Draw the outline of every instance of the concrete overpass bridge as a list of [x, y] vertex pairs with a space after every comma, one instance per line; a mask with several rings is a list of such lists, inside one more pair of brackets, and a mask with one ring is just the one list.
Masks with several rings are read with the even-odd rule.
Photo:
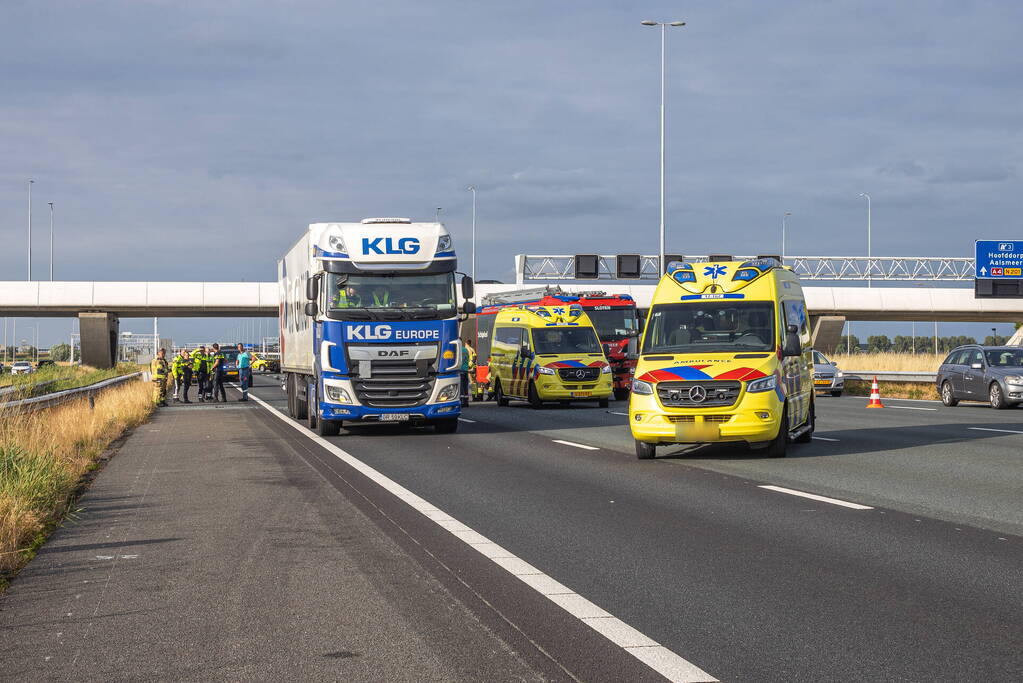
[[[277, 282], [35, 282], [0, 282], [0, 315], [20, 317], [79, 317], [84, 363], [103, 367], [115, 359], [119, 317], [277, 317], [279, 308]], [[866, 320], [875, 321], [1017, 322], [1023, 320], [1023, 299], [975, 299], [973, 290], [964, 287], [810, 286], [805, 291], [816, 346], [824, 350], [838, 345], [845, 320]], [[608, 282], [581, 284], [556, 281], [565, 291], [582, 291], [600, 288], [631, 294], [641, 309], [649, 308], [655, 285]], [[542, 283], [531, 281], [525, 283], [505, 285], [487, 284], [477, 286], [477, 299], [488, 294], [535, 287]]]

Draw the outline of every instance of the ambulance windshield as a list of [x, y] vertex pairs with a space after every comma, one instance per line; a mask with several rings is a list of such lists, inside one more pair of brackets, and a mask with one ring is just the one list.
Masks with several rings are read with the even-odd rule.
[[328, 315], [344, 319], [364, 320], [385, 319], [434, 319], [451, 317], [457, 313], [453, 272], [436, 274], [400, 275], [347, 275], [329, 274], [327, 279]]
[[748, 351], [772, 351], [775, 347], [775, 324], [774, 305], [769, 302], [698, 301], [690, 303], [656, 305], [651, 311], [648, 323], [648, 329], [642, 353], [729, 352]]
[[593, 329], [588, 327], [554, 327], [556, 328], [538, 329], [532, 330], [534, 352], [538, 355], [551, 354], [575, 354], [602, 353], [601, 348]]

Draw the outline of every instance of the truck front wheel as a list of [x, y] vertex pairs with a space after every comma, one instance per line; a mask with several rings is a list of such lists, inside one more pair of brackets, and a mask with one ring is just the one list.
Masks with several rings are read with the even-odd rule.
[[342, 426], [342, 421], [338, 420], [326, 420], [321, 417], [317, 421], [316, 432], [320, 437], [336, 436], [339, 434]]
[[434, 423], [435, 432], [439, 434], [446, 434], [455, 433], [458, 428], [458, 417], [453, 418], [447, 418], [436, 420]]

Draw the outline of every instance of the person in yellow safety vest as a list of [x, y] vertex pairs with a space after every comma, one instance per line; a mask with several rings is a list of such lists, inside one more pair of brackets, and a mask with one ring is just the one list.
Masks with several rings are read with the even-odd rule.
[[209, 394], [210, 400], [218, 400], [218, 394], [220, 402], [226, 402], [226, 391], [224, 387], [224, 365], [226, 360], [226, 356], [220, 349], [219, 344], [214, 343], [212, 347], [212, 353], [210, 357], [212, 362], [210, 374], [210, 389]]
[[461, 343], [462, 357], [460, 378], [461, 392], [461, 403], [462, 407], [467, 407], [469, 403], [470, 389], [470, 374], [475, 364], [475, 353], [470, 345], [463, 339]]
[[192, 353], [192, 369], [198, 388], [198, 398], [200, 402], [205, 402], [208, 379], [208, 358], [206, 353], [205, 346], [201, 346]]
[[165, 349], [161, 348], [151, 363], [151, 369], [152, 381], [154, 385], [154, 403], [159, 406], [166, 406], [167, 386], [167, 382], [169, 371], [169, 365], [165, 356], [166, 353]]
[[170, 363], [170, 372], [173, 383], [173, 399], [178, 402], [183, 385], [183, 365], [187, 362], [187, 352], [179, 350]]
[[373, 307], [387, 307], [391, 305], [391, 298], [389, 289], [381, 285], [375, 285], [372, 291], [373, 303]]
[[356, 289], [352, 285], [340, 287], [332, 299], [331, 306], [334, 308], [353, 308], [362, 307], [362, 300]]

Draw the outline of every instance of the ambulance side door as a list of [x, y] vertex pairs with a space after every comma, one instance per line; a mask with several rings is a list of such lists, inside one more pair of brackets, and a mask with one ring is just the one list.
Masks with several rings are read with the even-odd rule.
[[802, 351], [800, 356], [784, 358], [783, 364], [786, 386], [786, 398], [789, 415], [789, 430], [805, 423], [808, 417], [810, 404], [813, 396], [812, 373], [812, 353], [808, 317], [804, 301], [800, 299], [784, 299], [782, 303], [785, 325], [796, 325]]
[[511, 343], [519, 337], [518, 329], [504, 324], [496, 324], [493, 331], [493, 340], [491, 348], [491, 374], [501, 381], [503, 392], [508, 393], [510, 384], [510, 368], [517, 352], [516, 347]]

